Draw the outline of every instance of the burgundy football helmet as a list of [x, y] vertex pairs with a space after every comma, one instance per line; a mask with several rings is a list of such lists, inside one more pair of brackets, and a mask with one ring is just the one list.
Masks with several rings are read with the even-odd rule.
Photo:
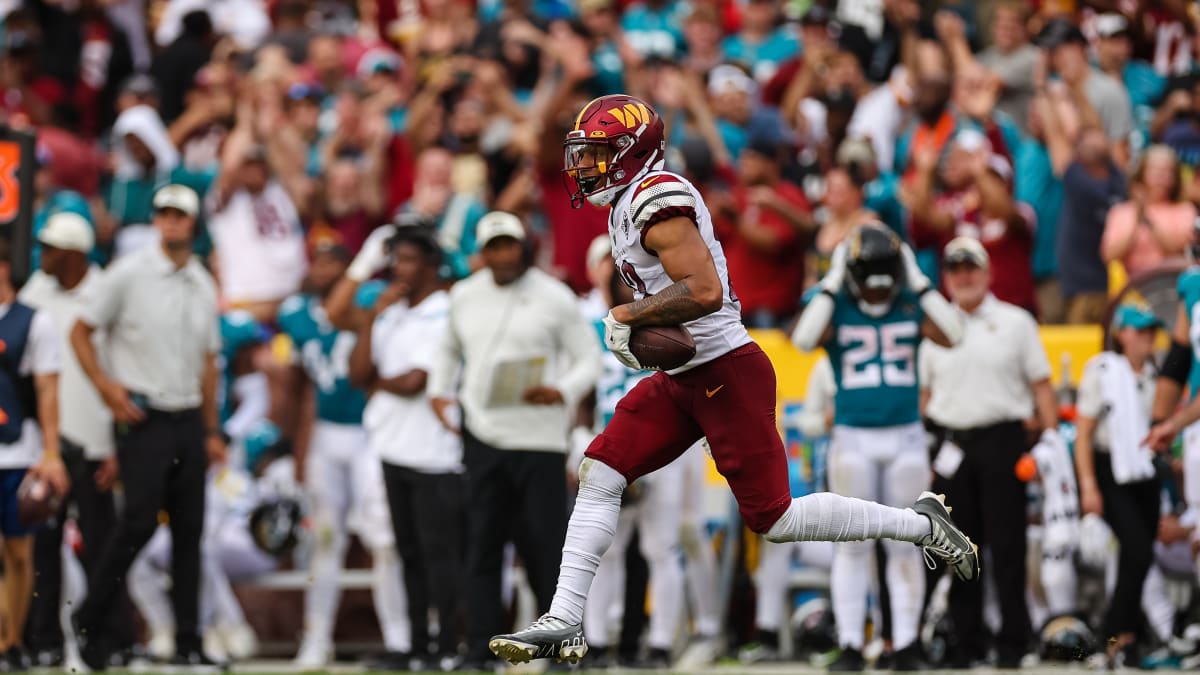
[[664, 124], [659, 116], [649, 105], [637, 98], [623, 94], [603, 96], [590, 101], [580, 112], [564, 143], [564, 173], [573, 208], [580, 207], [584, 199], [597, 206], [609, 205], [621, 191], [651, 171], [661, 169], [665, 160]]

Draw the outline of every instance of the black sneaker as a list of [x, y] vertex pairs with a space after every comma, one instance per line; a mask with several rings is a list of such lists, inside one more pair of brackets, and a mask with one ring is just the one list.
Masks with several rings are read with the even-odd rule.
[[865, 664], [864, 658], [860, 650], [851, 648], [843, 648], [838, 656], [827, 668], [831, 672], [858, 672], [864, 670]]
[[31, 660], [22, 647], [18, 646], [12, 646], [4, 655], [4, 659], [7, 663], [8, 667], [8, 672], [24, 672], [29, 670], [32, 666]]
[[944, 504], [944, 496], [925, 491], [919, 497], [912, 508], [916, 512], [929, 518], [932, 532], [916, 544], [921, 548], [930, 569], [936, 568], [935, 560], [939, 560], [948, 565], [960, 580], [969, 581], [976, 579], [980, 572], [980, 566], [977, 546], [951, 521], [949, 508]]
[[93, 633], [81, 624], [77, 613], [71, 615], [71, 626], [76, 638], [81, 659], [92, 672], [103, 672], [108, 668], [109, 658], [109, 651], [104, 636], [98, 632]]
[[489, 649], [499, 657], [511, 664], [525, 663], [535, 659], [557, 658], [575, 664], [587, 654], [588, 646], [580, 623], [572, 624], [547, 614], [541, 617], [528, 627], [514, 633], [494, 636], [489, 642]]
[[927, 665], [924, 660], [918, 644], [915, 643], [895, 652], [892, 656], [891, 670], [898, 672], [904, 672], [921, 671], [927, 669]]

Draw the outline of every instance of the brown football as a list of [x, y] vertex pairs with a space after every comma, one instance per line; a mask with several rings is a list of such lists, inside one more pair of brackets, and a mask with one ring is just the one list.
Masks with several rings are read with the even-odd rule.
[[665, 370], [671, 370], [687, 364], [697, 353], [693, 337], [681, 326], [648, 326], [633, 328], [629, 342], [630, 351], [644, 367]]
[[20, 485], [17, 494], [18, 520], [21, 525], [27, 527], [39, 524], [58, 514], [62, 505], [62, 496], [58, 494], [53, 485], [34, 475], [27, 474]]

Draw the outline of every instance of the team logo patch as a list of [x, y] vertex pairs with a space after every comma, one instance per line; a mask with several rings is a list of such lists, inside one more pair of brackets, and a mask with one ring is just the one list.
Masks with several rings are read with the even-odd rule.
[[632, 129], [637, 127], [642, 124], [648, 123], [650, 116], [649, 111], [645, 105], [640, 103], [636, 104], [628, 103], [620, 108], [613, 108], [606, 111], [627, 128]]

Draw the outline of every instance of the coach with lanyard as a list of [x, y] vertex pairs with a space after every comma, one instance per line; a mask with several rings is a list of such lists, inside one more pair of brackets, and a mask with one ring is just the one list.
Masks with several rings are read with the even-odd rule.
[[[166, 185], [153, 196], [153, 222], [161, 240], [117, 260], [85, 295], [84, 311], [72, 329], [70, 341], [81, 366], [112, 413], [115, 427], [118, 463], [124, 487], [125, 504], [116, 529], [90, 575], [88, 597], [73, 619], [84, 661], [94, 672], [106, 669], [112, 638], [103, 630], [130, 565], [157, 528], [161, 509], [169, 514], [173, 543], [171, 592], [176, 624], [176, 661], [182, 665], [200, 665], [207, 662], [201, 651], [198, 621], [198, 587], [200, 576], [200, 541], [204, 523], [206, 474], [209, 462], [222, 463], [227, 452], [219, 424], [216, 397], [218, 374], [215, 357], [219, 350], [217, 291], [213, 278], [192, 254], [192, 243], [199, 206], [198, 194], [183, 185]], [[95, 330], [107, 330], [106, 369], [102, 366], [91, 336]]]
[[[992, 551], [992, 571], [997, 587], [1003, 624], [997, 636], [998, 668], [1018, 668], [1031, 631], [1026, 601], [1026, 485], [1016, 477], [1015, 465], [1027, 448], [1026, 422], [1036, 416], [1044, 442], [1066, 452], [1057, 434], [1057, 408], [1050, 380], [1050, 367], [1033, 317], [1023, 309], [996, 299], [988, 291], [991, 272], [988, 254], [979, 240], [959, 236], [946, 245], [943, 256], [944, 274], [949, 295], [967, 320], [963, 341], [952, 350], [924, 341], [919, 351], [919, 378], [924, 415], [932, 425], [939, 441], [933, 452], [934, 492], [944, 492], [955, 506], [954, 517], [971, 539], [986, 541]], [[950, 655], [950, 666], [961, 669], [984, 657], [981, 586], [953, 583], [950, 604], [960, 651]]]
[[[546, 609], [552, 599], [567, 520], [566, 457], [570, 417], [577, 403], [593, 388], [602, 366], [594, 329], [581, 315], [574, 295], [567, 286], [532, 266], [523, 223], [511, 213], [491, 212], [478, 222], [477, 237], [485, 267], [451, 289], [449, 329], [430, 377], [428, 390], [434, 409], [445, 425], [458, 430], [448, 411], [455, 394], [455, 377], [461, 365], [462, 383], [456, 394], [462, 410], [463, 457], [469, 480], [467, 557], [468, 665], [477, 666], [490, 659], [486, 642], [501, 622], [500, 585], [504, 546], [511, 537], [524, 561], [541, 611]], [[541, 377], [533, 376], [541, 362]]]

